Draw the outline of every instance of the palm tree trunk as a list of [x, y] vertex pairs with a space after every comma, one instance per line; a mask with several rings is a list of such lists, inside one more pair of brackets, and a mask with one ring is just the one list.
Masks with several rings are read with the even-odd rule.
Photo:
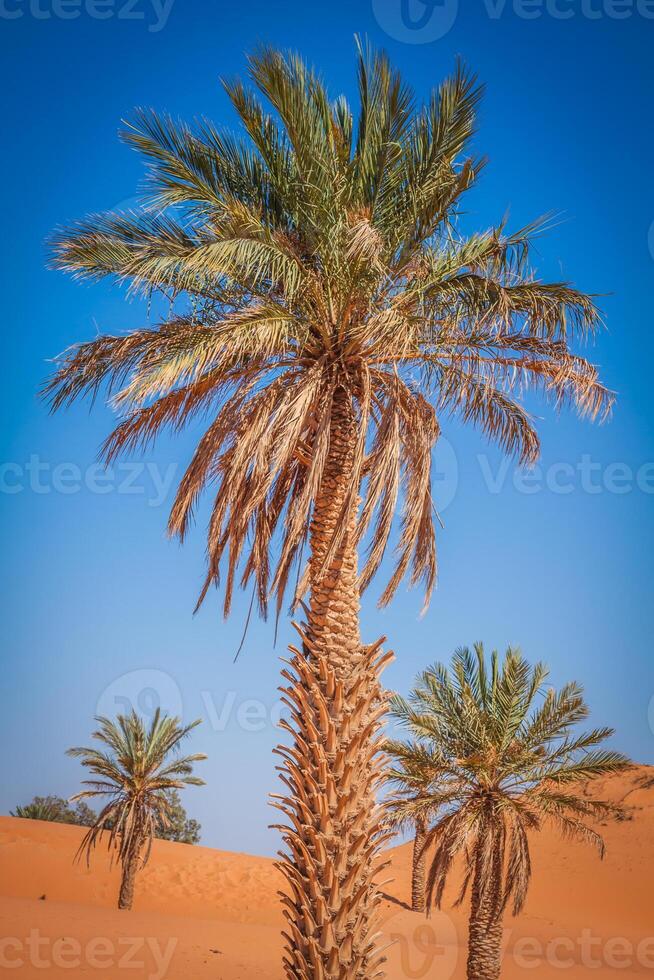
[[[353, 455], [356, 425], [349, 397], [341, 389], [335, 398], [328, 456], [310, 530], [310, 574], [311, 596], [307, 625], [298, 629], [302, 640], [283, 675], [288, 684], [282, 691], [293, 716], [290, 724], [282, 723], [292, 735], [292, 746], [277, 749], [285, 760], [280, 773], [289, 793], [277, 804], [290, 821], [283, 829], [287, 850], [280, 864], [289, 885], [283, 898], [286, 921], [284, 967], [291, 980], [369, 980], [380, 976], [383, 959], [376, 946], [376, 916], [378, 898], [374, 880], [381, 867], [377, 857], [384, 838], [375, 794], [379, 779], [379, 723], [385, 709], [379, 674], [388, 657], [380, 656], [381, 641], [370, 648], [362, 645], [359, 629], [359, 596], [357, 558], [354, 536], [357, 501], [344, 515], [343, 508]], [[340, 520], [346, 520], [344, 536], [327, 569], [321, 568], [331, 536]]]
[[412, 860], [412, 911], [424, 913], [426, 906], [425, 889], [426, 883], [426, 854], [425, 847], [427, 832], [426, 822], [422, 819], [416, 820]]
[[139, 865], [141, 847], [140, 844], [131, 848], [129, 854], [122, 867], [122, 875], [120, 891], [119, 895], [118, 908], [124, 910], [131, 910], [133, 904], [135, 885], [135, 880]]
[[472, 889], [469, 929], [467, 971], [468, 980], [500, 980], [503, 929], [500, 888], [501, 884], [497, 864], [494, 860], [492, 872], [481, 868], [481, 862], [478, 861]]

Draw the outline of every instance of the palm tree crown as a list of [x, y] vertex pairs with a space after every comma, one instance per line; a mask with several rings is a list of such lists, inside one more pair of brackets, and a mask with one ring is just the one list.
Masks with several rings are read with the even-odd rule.
[[197, 418], [210, 420], [180, 485], [170, 517], [169, 531], [184, 538], [203, 489], [217, 485], [208, 532], [208, 571], [200, 602], [228, 559], [224, 607], [228, 611], [234, 583], [254, 580], [262, 611], [272, 593], [282, 602], [295, 561], [300, 565], [316, 496], [322, 484], [335, 417], [354, 432], [341, 520], [335, 522], [325, 547], [293, 587], [301, 597], [311, 578], [327, 572], [350, 527], [346, 518], [364, 497], [355, 521], [355, 541], [370, 543], [360, 588], [368, 586], [384, 556], [398, 499], [402, 499], [401, 531], [393, 571], [381, 598], [387, 603], [406, 573], [430, 593], [437, 574], [429, 465], [442, 414], [457, 413], [525, 462], [538, 457], [539, 438], [519, 396], [529, 385], [593, 418], [607, 413], [612, 400], [590, 363], [573, 353], [570, 344], [599, 325], [594, 301], [564, 282], [541, 283], [531, 271], [529, 246], [539, 222], [510, 235], [503, 225], [465, 237], [457, 225], [461, 197], [477, 180], [484, 164], [470, 150], [481, 89], [460, 65], [422, 107], [383, 54], [359, 50], [357, 114], [343, 97], [332, 100], [319, 76], [298, 57], [264, 49], [248, 59], [253, 90], [236, 81], [224, 85], [246, 134], [236, 139], [204, 121], [193, 128], [150, 111], [140, 111], [122, 136], [147, 160], [150, 182], [139, 211], [89, 217], [58, 233], [53, 243], [54, 264], [88, 280], [112, 276], [139, 292], [167, 295], [172, 305], [162, 323], [120, 336], [101, 336], [63, 354], [46, 389], [54, 409], [107, 386], [123, 419], [103, 446], [106, 459], [148, 443], [167, 426], [177, 431]]
[[178, 718], [164, 715], [157, 709], [148, 727], [133, 710], [129, 715], [118, 715], [115, 722], [105, 717], [97, 717], [99, 727], [91, 736], [101, 744], [100, 748], [77, 747], [68, 750], [68, 754], [79, 759], [94, 777], [82, 782], [87, 788], [74, 796], [73, 800], [99, 797], [106, 802], [80, 845], [80, 852], [85, 851], [88, 859], [98, 840], [107, 832], [109, 849], [117, 849], [119, 860], [125, 865], [134, 854], [145, 863], [149, 855], [153, 838], [170, 824], [171, 810], [170, 790], [178, 790], [190, 785], [204, 785], [204, 780], [193, 774], [193, 763], [207, 759], [205, 754], [177, 755], [181, 743], [200, 722], [182, 726]]
[[411, 732], [411, 741], [392, 741], [388, 747], [409, 771], [422, 770], [431, 789], [417, 799], [411, 797], [411, 784], [406, 782], [395, 798], [395, 813], [407, 819], [439, 809], [439, 818], [427, 838], [434, 852], [427, 884], [429, 902], [440, 903], [455, 856], [464, 855], [466, 873], [458, 902], [462, 901], [470, 885], [481, 891], [477, 896], [498, 917], [512, 899], [514, 915], [523, 909], [531, 873], [528, 832], [540, 829], [545, 820], [553, 823], [564, 835], [592, 842], [603, 853], [603, 839], [587, 822], [607, 814], [612, 807], [583, 790], [587, 781], [627, 766], [627, 758], [616, 752], [597, 747], [614, 733], [607, 727], [576, 735], [572, 729], [589, 715], [579, 684], [569, 683], [559, 691], [544, 686], [548, 672], [542, 663], [531, 667], [517, 650], [509, 648], [502, 663], [494, 651], [487, 665], [482, 644], [476, 644], [473, 651], [459, 648], [454, 655], [451, 672], [439, 664], [422, 674], [408, 701], [396, 695], [393, 701], [393, 715]]

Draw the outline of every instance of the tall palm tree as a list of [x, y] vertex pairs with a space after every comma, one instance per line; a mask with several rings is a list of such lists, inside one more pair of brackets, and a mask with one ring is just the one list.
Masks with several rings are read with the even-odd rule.
[[118, 905], [120, 909], [132, 909], [136, 874], [149, 858], [153, 838], [169, 825], [172, 814], [170, 792], [191, 785], [204, 785], [204, 781], [193, 774], [193, 763], [207, 759], [205, 754], [177, 755], [180, 744], [201, 721], [183, 727], [178, 718], [164, 715], [157, 709], [148, 727], [133, 710], [129, 715], [118, 715], [115, 722], [103, 716], [95, 718], [100, 727], [91, 736], [101, 743], [101, 748], [78, 747], [69, 749], [67, 754], [81, 759], [81, 764], [93, 773], [93, 778], [82, 782], [88, 788], [73, 796], [73, 800], [102, 797], [106, 802], [81, 843], [79, 853], [86, 852], [88, 862], [97, 843], [106, 833], [109, 850], [116, 852], [123, 870]]
[[[53, 264], [89, 281], [110, 277], [141, 294], [168, 297], [170, 306], [159, 323], [118, 336], [99, 336], [64, 353], [46, 389], [54, 409], [106, 389], [122, 419], [104, 445], [105, 460], [146, 446], [161, 432], [206, 420], [206, 429], [179, 487], [169, 520], [170, 534], [186, 537], [201, 493], [213, 485], [213, 502], [207, 537], [208, 568], [199, 603], [224, 569], [224, 608], [228, 613], [235, 584], [254, 587], [262, 614], [274, 596], [278, 614], [288, 594], [296, 603], [308, 593], [307, 618], [285, 676], [294, 720], [282, 770], [288, 793], [278, 804], [286, 813], [287, 937], [286, 967], [289, 977], [361, 978], [377, 975], [382, 959], [375, 946], [375, 862], [383, 834], [374, 795], [379, 780], [382, 644], [363, 645], [359, 624], [360, 597], [381, 565], [401, 497], [401, 524], [392, 571], [380, 599], [387, 604], [406, 574], [430, 594], [437, 572], [429, 466], [442, 415], [457, 414], [524, 461], [535, 460], [540, 446], [534, 424], [518, 398], [530, 384], [557, 405], [569, 402], [591, 419], [606, 414], [612, 401], [593, 366], [570, 349], [578, 337], [595, 331], [600, 320], [593, 300], [564, 282], [540, 283], [529, 269], [529, 242], [539, 223], [509, 235], [503, 225], [465, 237], [456, 225], [462, 194], [476, 182], [484, 163], [469, 153], [481, 89], [460, 65], [422, 107], [383, 54], [359, 50], [357, 117], [344, 98], [331, 99], [320, 77], [297, 56], [264, 48], [248, 60], [252, 88], [236, 80], [224, 86], [245, 132], [236, 138], [205, 121], [189, 126], [151, 111], [139, 111], [123, 135], [148, 163], [148, 182], [139, 211], [88, 217], [57, 234], [53, 248]], [[358, 551], [365, 540], [367, 560], [359, 570]]]
[[384, 801], [385, 821], [394, 832], [411, 830], [413, 834], [411, 894], [411, 906], [413, 911], [424, 913], [426, 909], [426, 872], [428, 832], [440, 809], [433, 801], [434, 790], [438, 787], [440, 775], [439, 760], [433, 754], [429, 746], [413, 741], [406, 742], [395, 739], [387, 741], [384, 747], [391, 763], [385, 772], [385, 780], [393, 787], [393, 791]]
[[487, 665], [482, 644], [476, 644], [472, 653], [468, 648], [456, 650], [450, 672], [440, 664], [422, 674], [408, 701], [396, 695], [393, 701], [393, 716], [408, 728], [413, 740], [394, 747], [412, 769], [424, 767], [427, 775], [439, 774], [428, 797], [417, 802], [407, 797], [400, 807], [405, 820], [429, 807], [441, 809], [439, 817], [427, 836], [427, 848], [434, 848], [427, 883], [427, 900], [440, 906], [449, 874], [457, 856], [463, 859], [464, 878], [457, 905], [470, 893], [469, 939], [467, 973], [469, 980], [495, 980], [500, 976], [503, 917], [510, 902], [514, 916], [524, 907], [531, 875], [529, 834], [551, 823], [566, 837], [592, 843], [604, 855], [603, 839], [589, 823], [616, 811], [615, 806], [589, 795], [588, 781], [628, 766], [628, 759], [617, 752], [598, 748], [614, 731], [603, 727], [578, 735], [573, 728], [589, 716], [580, 685], [571, 682], [558, 692], [545, 686], [548, 670], [540, 662], [532, 668], [517, 650], [509, 648], [501, 664], [495, 651]]

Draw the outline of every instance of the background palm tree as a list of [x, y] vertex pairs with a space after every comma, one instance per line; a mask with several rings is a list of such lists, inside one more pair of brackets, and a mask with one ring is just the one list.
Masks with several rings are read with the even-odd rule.
[[34, 801], [23, 806], [18, 805], [14, 811], [10, 811], [10, 816], [21, 818], [52, 822], [56, 822], [56, 810], [52, 803], [44, 799], [38, 801]]
[[580, 735], [572, 729], [589, 715], [579, 684], [570, 683], [557, 692], [544, 686], [548, 671], [542, 663], [531, 667], [517, 650], [509, 648], [501, 664], [495, 651], [487, 665], [482, 644], [476, 644], [473, 651], [458, 649], [453, 658], [451, 672], [439, 664], [422, 674], [408, 702], [397, 695], [393, 701], [393, 716], [408, 728], [414, 740], [404, 745], [403, 755], [412, 770], [424, 765], [429, 776], [437, 769], [439, 777], [427, 800], [403, 801], [404, 819], [430, 806], [442, 812], [427, 838], [427, 846], [434, 848], [427, 884], [427, 901], [441, 905], [444, 889], [455, 858], [462, 855], [465, 874], [457, 905], [470, 893], [468, 980], [496, 980], [500, 975], [503, 914], [511, 901], [514, 916], [523, 908], [531, 875], [528, 833], [540, 830], [545, 822], [553, 823], [565, 837], [592, 842], [603, 856], [603, 838], [587, 823], [616, 811], [615, 806], [588, 795], [587, 781], [629, 765], [625, 755], [597, 747], [614, 732], [602, 727]]
[[[192, 128], [151, 111], [139, 111], [122, 136], [148, 161], [148, 182], [139, 211], [88, 217], [57, 234], [52, 248], [55, 265], [85, 279], [115, 278], [137, 293], [167, 297], [161, 322], [120, 336], [99, 336], [64, 353], [46, 389], [54, 410], [105, 388], [122, 420], [103, 446], [106, 461], [147, 445], [161, 432], [210, 418], [178, 490], [169, 522], [170, 533], [185, 538], [202, 491], [215, 487], [207, 538], [208, 570], [199, 603], [224, 571], [224, 608], [229, 611], [234, 584], [253, 585], [263, 614], [274, 595], [278, 614], [288, 592], [296, 602], [309, 592], [307, 619], [285, 675], [293, 722], [282, 768], [287, 794], [277, 802], [284, 812], [288, 976], [376, 977], [382, 960], [375, 946], [376, 858], [383, 835], [376, 798], [382, 705], [380, 644], [364, 646], [359, 629], [360, 596], [381, 565], [401, 496], [401, 525], [393, 566], [380, 600], [387, 604], [405, 575], [431, 593], [437, 573], [429, 465], [443, 414], [457, 413], [524, 462], [539, 455], [538, 435], [518, 396], [531, 385], [556, 405], [571, 401], [583, 416], [604, 417], [612, 402], [594, 367], [571, 350], [575, 339], [595, 330], [600, 320], [593, 300], [563, 282], [540, 283], [530, 270], [529, 243], [540, 223], [509, 235], [502, 225], [465, 237], [456, 224], [462, 194], [476, 182], [484, 163], [469, 150], [481, 88], [460, 65], [422, 107], [384, 55], [359, 50], [357, 112], [341, 97], [332, 100], [319, 76], [296, 56], [262, 48], [248, 63], [252, 89], [235, 80], [224, 87], [242, 123], [245, 138], [236, 138], [203, 121]], [[366, 541], [366, 560], [360, 571], [357, 551]]]
[[83, 801], [78, 802], [74, 808], [70, 806], [69, 800], [59, 797], [51, 795], [45, 797], [37, 796], [28, 804], [21, 806], [17, 806], [15, 811], [10, 811], [10, 815], [22, 818], [72, 824], [83, 826], [91, 826], [97, 817], [94, 811]]
[[80, 853], [85, 851], [88, 861], [97, 842], [106, 834], [109, 849], [116, 851], [122, 867], [122, 876], [118, 907], [122, 909], [132, 909], [136, 873], [148, 860], [153, 838], [170, 825], [172, 814], [170, 792], [191, 785], [204, 785], [204, 780], [192, 774], [194, 763], [207, 758], [204, 754], [176, 755], [180, 744], [201, 721], [182, 727], [178, 718], [162, 715], [157, 708], [149, 726], [133, 711], [127, 716], [119, 715], [114, 722], [105, 717], [97, 717], [99, 728], [91, 736], [101, 743], [101, 748], [72, 747], [67, 754], [81, 759], [82, 763], [95, 777], [82, 783], [88, 788], [75, 795], [72, 800], [100, 797], [107, 801], [80, 845]]
[[413, 741], [388, 740], [384, 745], [385, 752], [390, 758], [390, 765], [385, 771], [385, 779], [393, 788], [392, 793], [384, 800], [385, 822], [396, 832], [411, 830], [413, 834], [411, 905], [413, 911], [424, 912], [426, 908], [426, 869], [428, 832], [438, 813], [439, 807], [434, 804], [433, 797], [440, 775], [439, 761], [429, 746]]

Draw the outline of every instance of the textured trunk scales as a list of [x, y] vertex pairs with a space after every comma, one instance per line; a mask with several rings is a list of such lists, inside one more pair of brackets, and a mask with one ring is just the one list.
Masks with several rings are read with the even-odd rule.
[[140, 853], [140, 846], [132, 848], [122, 867], [122, 877], [118, 905], [119, 909], [126, 910], [131, 910], [133, 903], [135, 887], [135, 880], [139, 865]]
[[427, 833], [427, 828], [424, 820], [420, 819], [416, 821], [412, 860], [412, 910], [418, 912], [425, 912], [426, 906], [426, 853], [425, 848]]
[[478, 861], [472, 888], [467, 967], [467, 980], [500, 980], [503, 928], [502, 922], [500, 870], [495, 862], [489, 875], [488, 869], [483, 870]]
[[[381, 868], [379, 852], [384, 839], [375, 793], [379, 778], [380, 721], [385, 709], [379, 673], [391, 655], [381, 655], [381, 642], [366, 648], [360, 640], [357, 556], [354, 541], [357, 501], [343, 517], [343, 507], [353, 454], [355, 423], [349, 399], [339, 390], [334, 403], [329, 453], [311, 527], [311, 599], [307, 627], [298, 627], [301, 641], [283, 673], [287, 686], [281, 689], [291, 712], [291, 723], [283, 723], [292, 736], [292, 745], [277, 750], [285, 761], [280, 769], [287, 792], [277, 803], [289, 820], [283, 829], [287, 850], [280, 863], [288, 884], [282, 899], [286, 918], [284, 967], [291, 980], [372, 980], [383, 975], [383, 956], [377, 946], [377, 892], [374, 880]], [[318, 574], [332, 533], [342, 519], [346, 521], [345, 534], [328, 567]]]

